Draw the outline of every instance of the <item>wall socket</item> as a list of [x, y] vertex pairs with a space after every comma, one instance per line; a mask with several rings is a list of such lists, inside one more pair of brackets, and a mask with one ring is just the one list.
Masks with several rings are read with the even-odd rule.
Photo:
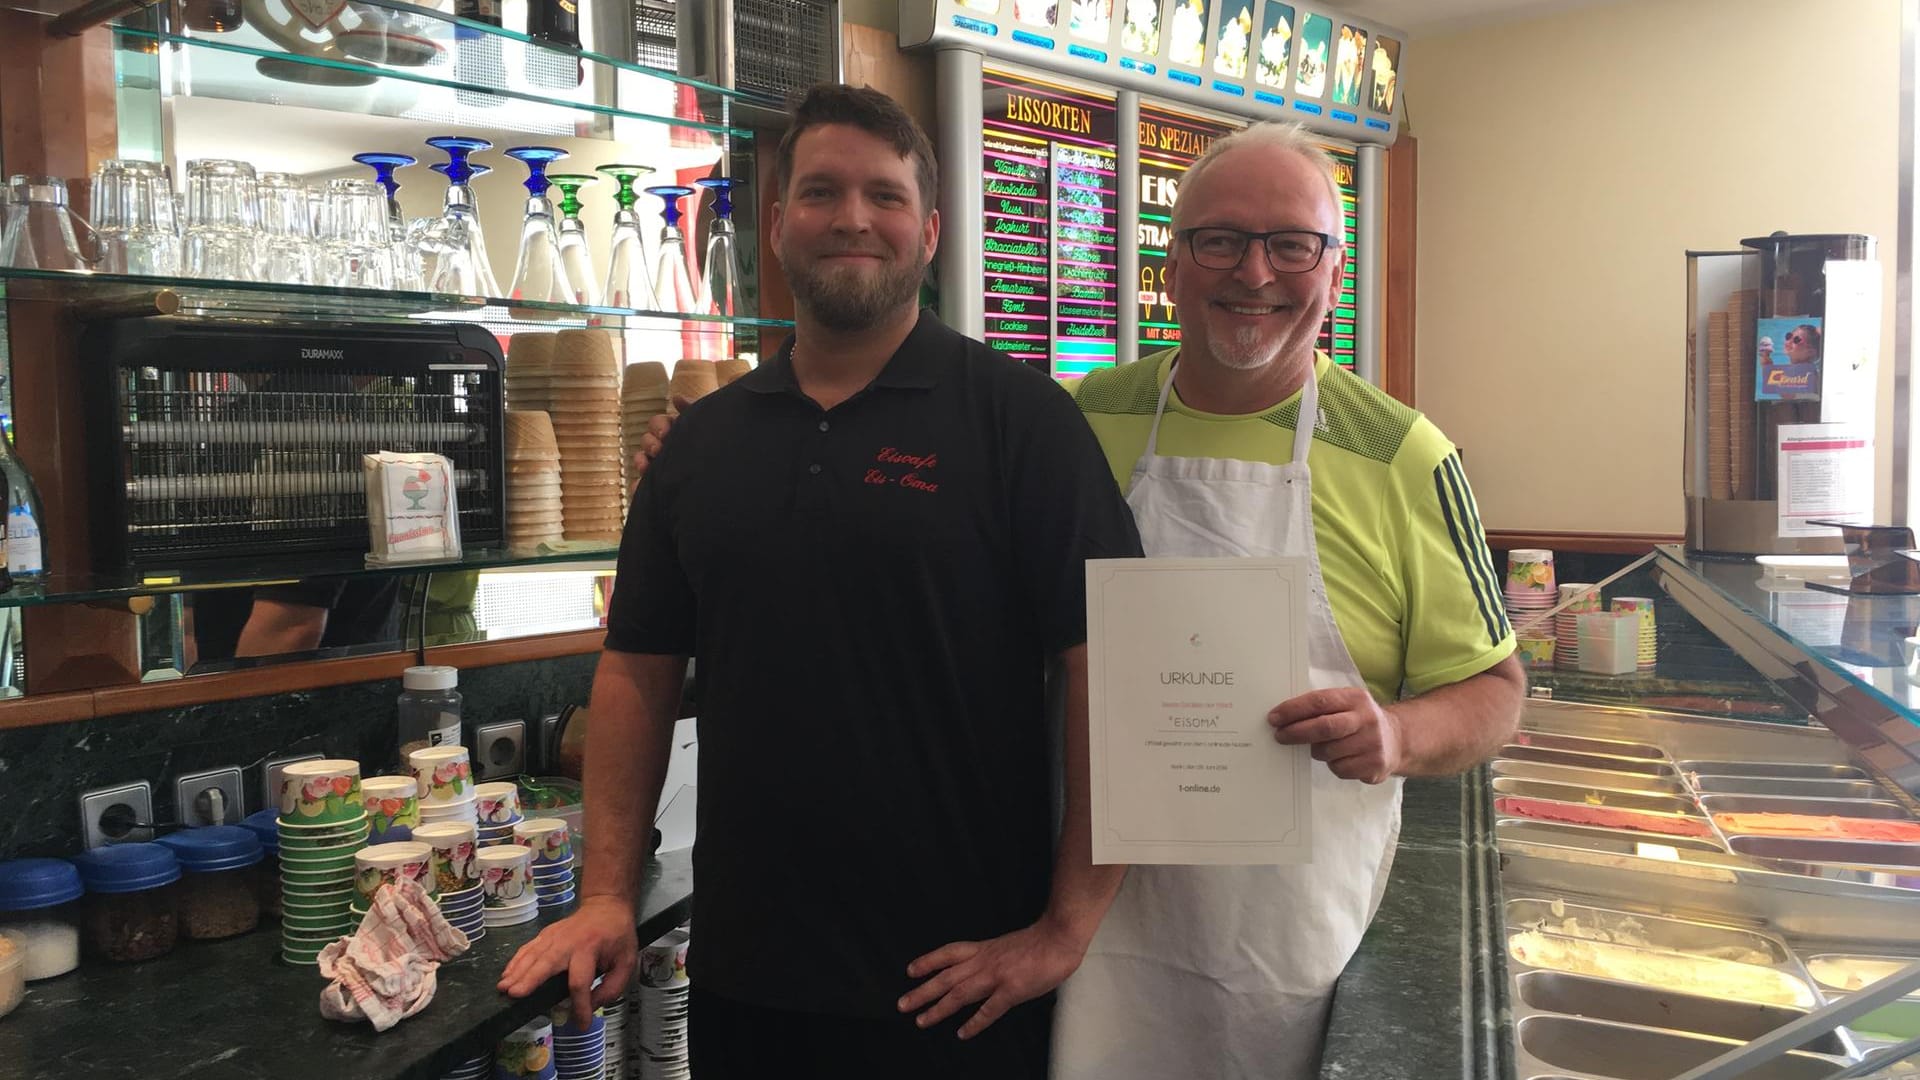
[[524, 720], [515, 720], [476, 726], [474, 730], [474, 744], [470, 752], [476, 780], [509, 779], [525, 771], [527, 766], [527, 725]]
[[141, 780], [134, 783], [82, 793], [79, 799], [84, 845], [89, 850], [118, 842], [149, 841], [153, 839], [152, 785], [147, 781]]
[[175, 817], [181, 826], [190, 827], [225, 824], [237, 824], [245, 817], [242, 771], [238, 765], [179, 776], [175, 782]]

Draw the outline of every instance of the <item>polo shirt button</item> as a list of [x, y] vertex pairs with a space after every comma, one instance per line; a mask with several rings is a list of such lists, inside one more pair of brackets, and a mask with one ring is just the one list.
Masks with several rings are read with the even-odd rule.
[[815, 475], [821, 474], [822, 466], [818, 463], [814, 463], [809, 466], [809, 473]]
[[830, 430], [830, 425], [828, 421], [823, 420], [818, 423], [818, 430], [824, 433]]

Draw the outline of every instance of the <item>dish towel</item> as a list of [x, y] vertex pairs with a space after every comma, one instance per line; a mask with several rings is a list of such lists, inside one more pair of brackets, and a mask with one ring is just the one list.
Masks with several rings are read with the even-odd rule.
[[320, 995], [320, 1012], [332, 1020], [368, 1020], [381, 1032], [425, 1008], [434, 997], [438, 964], [464, 953], [471, 944], [464, 933], [447, 922], [428, 893], [415, 881], [405, 879], [380, 887], [357, 933], [326, 945], [318, 959], [320, 973], [331, 981]]

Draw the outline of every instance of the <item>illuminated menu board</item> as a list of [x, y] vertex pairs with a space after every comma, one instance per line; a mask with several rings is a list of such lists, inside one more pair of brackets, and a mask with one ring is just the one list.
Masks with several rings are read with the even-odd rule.
[[1117, 117], [1113, 97], [988, 68], [983, 75], [984, 339], [996, 351], [1061, 377], [1076, 376], [1116, 362], [1119, 293], [1116, 254], [1118, 211], [1116, 140]]
[[1136, 297], [1139, 322], [1139, 350], [1142, 357], [1179, 343], [1180, 333], [1172, 299], [1166, 292], [1165, 271], [1171, 237], [1171, 213], [1181, 176], [1214, 140], [1237, 129], [1233, 124], [1188, 115], [1142, 101], [1137, 136], [1139, 159], [1139, 222], [1136, 240], [1139, 251], [1140, 279]]
[[1318, 347], [1329, 354], [1334, 362], [1351, 369], [1355, 362], [1355, 337], [1357, 318], [1357, 189], [1356, 180], [1357, 154], [1346, 148], [1322, 145], [1335, 162], [1335, 177], [1340, 191], [1342, 226], [1346, 246], [1339, 295], [1320, 332]]

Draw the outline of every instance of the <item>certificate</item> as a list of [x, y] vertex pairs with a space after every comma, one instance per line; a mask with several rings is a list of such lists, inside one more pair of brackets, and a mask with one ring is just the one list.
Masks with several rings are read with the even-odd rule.
[[1295, 864], [1311, 862], [1311, 759], [1308, 747], [1279, 745], [1265, 719], [1271, 708], [1307, 688], [1307, 561], [1300, 557], [1277, 558], [1168, 558], [1093, 560], [1087, 563], [1088, 640], [1093, 861], [1098, 864]]

